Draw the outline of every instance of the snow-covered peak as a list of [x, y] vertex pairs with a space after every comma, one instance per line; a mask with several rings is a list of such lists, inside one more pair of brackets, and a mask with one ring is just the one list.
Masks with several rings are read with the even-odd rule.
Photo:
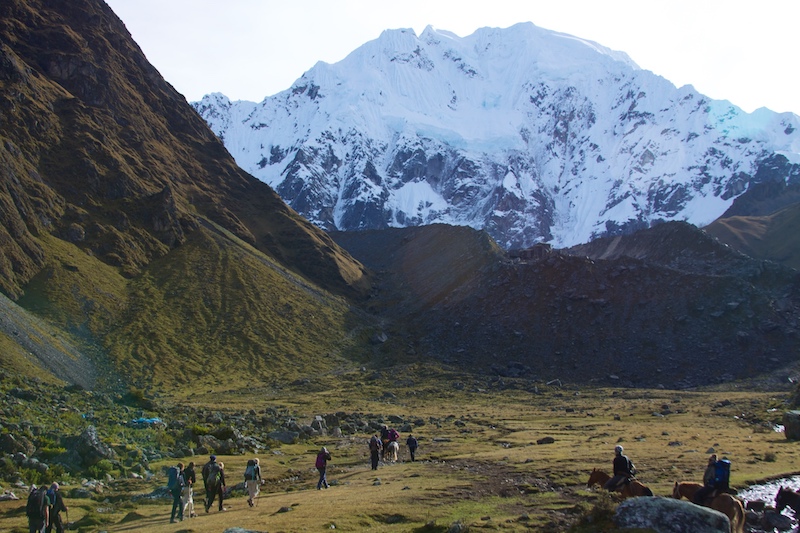
[[689, 86], [677, 88], [664, 78], [639, 68], [626, 54], [583, 39], [522, 23], [505, 29], [483, 28], [464, 38], [429, 26], [418, 37], [412, 29], [387, 30], [336, 64], [318, 63], [286, 90], [259, 103], [231, 102], [216, 93], [195, 105], [243, 168], [271, 185], [298, 211], [324, 228], [355, 229], [445, 222], [487, 229], [504, 247], [520, 247], [544, 240], [563, 247], [662, 220], [686, 220], [702, 226], [716, 219], [757, 175], [760, 163], [776, 153], [795, 163], [800, 157], [800, 124], [796, 115], [760, 110], [749, 115], [728, 102], [709, 100]]

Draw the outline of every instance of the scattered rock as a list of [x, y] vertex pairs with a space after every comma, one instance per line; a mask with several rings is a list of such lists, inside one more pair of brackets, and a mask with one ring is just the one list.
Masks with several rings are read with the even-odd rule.
[[654, 497], [641, 497], [625, 500], [618, 506], [614, 519], [617, 526], [621, 528], [631, 528], [650, 529], [658, 533], [696, 533], [701, 531], [707, 533], [730, 533], [730, 521], [723, 513], [707, 508], [698, 506], [691, 503], [670, 498]]

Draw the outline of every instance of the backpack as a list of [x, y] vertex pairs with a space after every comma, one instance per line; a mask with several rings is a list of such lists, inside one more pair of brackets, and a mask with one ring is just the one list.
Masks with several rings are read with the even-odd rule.
[[374, 437], [370, 439], [369, 447], [371, 451], [377, 451], [380, 449], [381, 445], [380, 441], [376, 438]]
[[251, 480], [255, 480], [256, 478], [255, 461], [251, 459], [250, 461], [249, 459], [244, 473], [244, 478], [246, 481]]
[[724, 459], [722, 460], [718, 460], [715, 465], [715, 471], [714, 488], [727, 488], [729, 484], [731, 461]]
[[26, 514], [28, 518], [34, 521], [45, 521], [45, 508], [47, 505], [46, 491], [43, 487], [32, 492], [29, 496], [26, 505]]
[[182, 476], [180, 475], [180, 471], [177, 466], [173, 466], [168, 469], [168, 480], [167, 487], [171, 490], [181, 487], [184, 485]]
[[217, 486], [220, 480], [220, 468], [218, 463], [213, 462], [208, 465], [208, 476], [206, 480], [206, 486], [211, 487]]
[[326, 454], [322, 452], [320, 452], [317, 456], [315, 466], [317, 468], [322, 468], [326, 466], [326, 461], [330, 458], [329, 454]]

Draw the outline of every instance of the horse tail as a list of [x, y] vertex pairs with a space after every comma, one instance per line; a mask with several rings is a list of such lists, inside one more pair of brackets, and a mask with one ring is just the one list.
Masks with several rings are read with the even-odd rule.
[[646, 496], [654, 496], [654, 494], [650, 488], [646, 486], [643, 485], [643, 495]]

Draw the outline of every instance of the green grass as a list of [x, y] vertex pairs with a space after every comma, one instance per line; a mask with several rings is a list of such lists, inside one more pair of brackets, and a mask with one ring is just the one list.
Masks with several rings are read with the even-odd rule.
[[[232, 418], [249, 410], [279, 409], [304, 424], [317, 414], [356, 411], [386, 418], [391, 415], [426, 422], [412, 429], [420, 441], [419, 462], [407, 462], [403, 448], [400, 462], [371, 471], [368, 466], [367, 433], [323, 438], [286, 445], [272, 442], [269, 450], [223, 457], [230, 486], [240, 481], [247, 459], [259, 456], [266, 484], [257, 508], [248, 508], [243, 492], [235, 492], [226, 513], [211, 512], [182, 525], [194, 531], [215, 531], [238, 524], [274, 531], [307, 531], [331, 527], [348, 531], [445, 531], [456, 521], [473, 530], [498, 529], [505, 531], [614, 531], [610, 518], [617, 500], [585, 485], [592, 467], [609, 469], [615, 443], [622, 442], [640, 471], [639, 478], [658, 495], [668, 495], [675, 480], [693, 480], [701, 476], [709, 446], [733, 461], [732, 484], [740, 487], [757, 480], [795, 471], [800, 454], [794, 445], [769, 429], [789, 393], [552, 388], [539, 384], [537, 394], [526, 380], [511, 380], [515, 389], [487, 392], [451, 388], [454, 381], [487, 379], [432, 366], [410, 365], [379, 376], [357, 372], [316, 376], [325, 393], [302, 395], [303, 386], [258, 391], [234, 390], [190, 397], [191, 403], [160, 397], [152, 414], [196, 425], [202, 431], [216, 432], [216, 426], [192, 415], [191, 408], [210, 409]], [[183, 430], [135, 430], [126, 426], [124, 397], [108, 403], [94, 393], [64, 390], [71, 408], [66, 411], [39, 409], [38, 418], [59, 433], [75, 434], [90, 421], [98, 426], [102, 438], [113, 445], [123, 459], [137, 457], [140, 449], [158, 450], [164, 455], [183, 439]], [[163, 468], [179, 460], [165, 457], [148, 465], [155, 477], [149, 481], [117, 479], [92, 503], [73, 499], [71, 520], [102, 520], [107, 531], [168, 531], [169, 501], [131, 504], [132, 495], [148, 493], [165, 482]], [[333, 486], [324, 492], [315, 490], [314, 454], [323, 444], [333, 452], [328, 477]], [[0, 503], [0, 529], [22, 526], [11, 511], [22, 503]], [[22, 403], [7, 410], [8, 423], [18, 423], [31, 415], [33, 406]], [[0, 381], [0, 393], [29, 382], [8, 377]], [[675, 415], [653, 416], [654, 407], [672, 402]], [[39, 446], [53, 448], [56, 443], [31, 435]], [[185, 463], [193, 459], [200, 468], [207, 456], [181, 458]], [[553, 436], [554, 444], [536, 444], [542, 436]], [[260, 431], [258, 427], [239, 425], [244, 434]], [[378, 393], [390, 387], [395, 397], [387, 399]], [[77, 485], [77, 478], [65, 477], [66, 487]], [[292, 512], [278, 513], [281, 507], [292, 507]], [[122, 473], [113, 467], [111, 475], [116, 478]], [[76, 415], [92, 412], [91, 420]]]

